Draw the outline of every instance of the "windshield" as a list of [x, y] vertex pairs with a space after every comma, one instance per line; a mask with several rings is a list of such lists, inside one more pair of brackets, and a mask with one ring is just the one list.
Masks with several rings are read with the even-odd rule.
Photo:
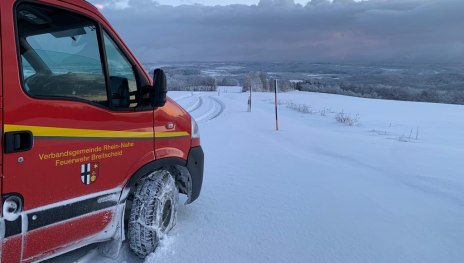
[[96, 30], [94, 26], [87, 26], [82, 28], [82, 32], [81, 35], [73, 36], [58, 37], [61, 33], [70, 32], [68, 30], [57, 32], [53, 34], [49, 33], [30, 36], [25, 39], [32, 48], [52, 73], [57, 74], [62, 74], [71, 72], [76, 73], [102, 74], [102, 68], [96, 34]]

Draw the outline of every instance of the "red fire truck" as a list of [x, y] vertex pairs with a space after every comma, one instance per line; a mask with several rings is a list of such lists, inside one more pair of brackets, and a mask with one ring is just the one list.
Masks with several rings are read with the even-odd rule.
[[100, 243], [101, 251], [114, 255], [119, 251], [122, 241], [126, 239], [132, 251], [141, 258], [155, 250], [161, 237], [175, 225], [179, 193], [188, 195], [187, 204], [199, 197], [203, 178], [203, 156], [197, 124], [187, 112], [166, 96], [166, 76], [162, 70], [156, 69], [152, 80], [108, 22], [94, 6], [82, 0], [0, 0], [1, 35], [0, 42], [0, 119], [3, 129], [1, 165], [1, 215], [0, 220], [1, 262], [35, 262], [44, 260], [93, 243]]

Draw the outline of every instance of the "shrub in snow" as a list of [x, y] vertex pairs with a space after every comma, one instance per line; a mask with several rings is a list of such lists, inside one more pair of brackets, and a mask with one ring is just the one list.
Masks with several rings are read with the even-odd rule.
[[340, 111], [342, 112], [337, 113], [335, 117], [336, 121], [339, 123], [341, 123], [350, 126], [355, 126], [359, 124], [359, 115], [357, 114], [354, 116], [351, 115], [344, 112], [345, 111]]
[[292, 103], [287, 103], [287, 108], [292, 109], [292, 110], [307, 114], [313, 114], [313, 111], [312, 107], [305, 104], [297, 104], [290, 102]]
[[419, 128], [418, 128], [414, 131], [415, 130], [411, 129], [409, 135], [405, 135], [405, 134], [402, 135], [397, 139], [401, 142], [407, 142], [418, 141], [419, 139]]
[[321, 111], [320, 109], [320, 112], [319, 112], [321, 116], [326, 117], [330, 112], [331, 114], [331, 110], [328, 108], [324, 107]]

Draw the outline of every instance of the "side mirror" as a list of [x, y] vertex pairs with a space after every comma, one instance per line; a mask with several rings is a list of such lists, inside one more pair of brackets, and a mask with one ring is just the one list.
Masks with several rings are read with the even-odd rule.
[[154, 73], [153, 82], [153, 91], [154, 93], [152, 99], [152, 104], [155, 108], [159, 107], [163, 107], [166, 103], [167, 85], [167, 81], [165, 72], [161, 69], [155, 69]]

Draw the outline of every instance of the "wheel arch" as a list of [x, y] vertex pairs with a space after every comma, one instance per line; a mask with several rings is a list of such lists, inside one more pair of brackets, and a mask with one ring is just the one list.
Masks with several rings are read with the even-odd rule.
[[181, 158], [175, 157], [169, 157], [161, 159], [152, 161], [146, 164], [140, 168], [131, 176], [127, 182], [124, 187], [123, 195], [121, 197], [121, 202], [125, 201], [128, 195], [136, 184], [146, 177], [153, 173], [153, 171], [164, 169], [168, 170], [173, 176], [175, 180], [180, 193], [188, 195], [190, 197], [192, 187], [190, 175], [187, 168], [187, 161]]
[[125, 188], [129, 188], [135, 186], [137, 182], [147, 176], [154, 171], [163, 168], [170, 169], [170, 167], [175, 166], [182, 166], [186, 167], [187, 161], [180, 158], [174, 157], [168, 157], [170, 158], [165, 158], [157, 160], [152, 161], [146, 164], [136, 171], [127, 182], [125, 186]]

